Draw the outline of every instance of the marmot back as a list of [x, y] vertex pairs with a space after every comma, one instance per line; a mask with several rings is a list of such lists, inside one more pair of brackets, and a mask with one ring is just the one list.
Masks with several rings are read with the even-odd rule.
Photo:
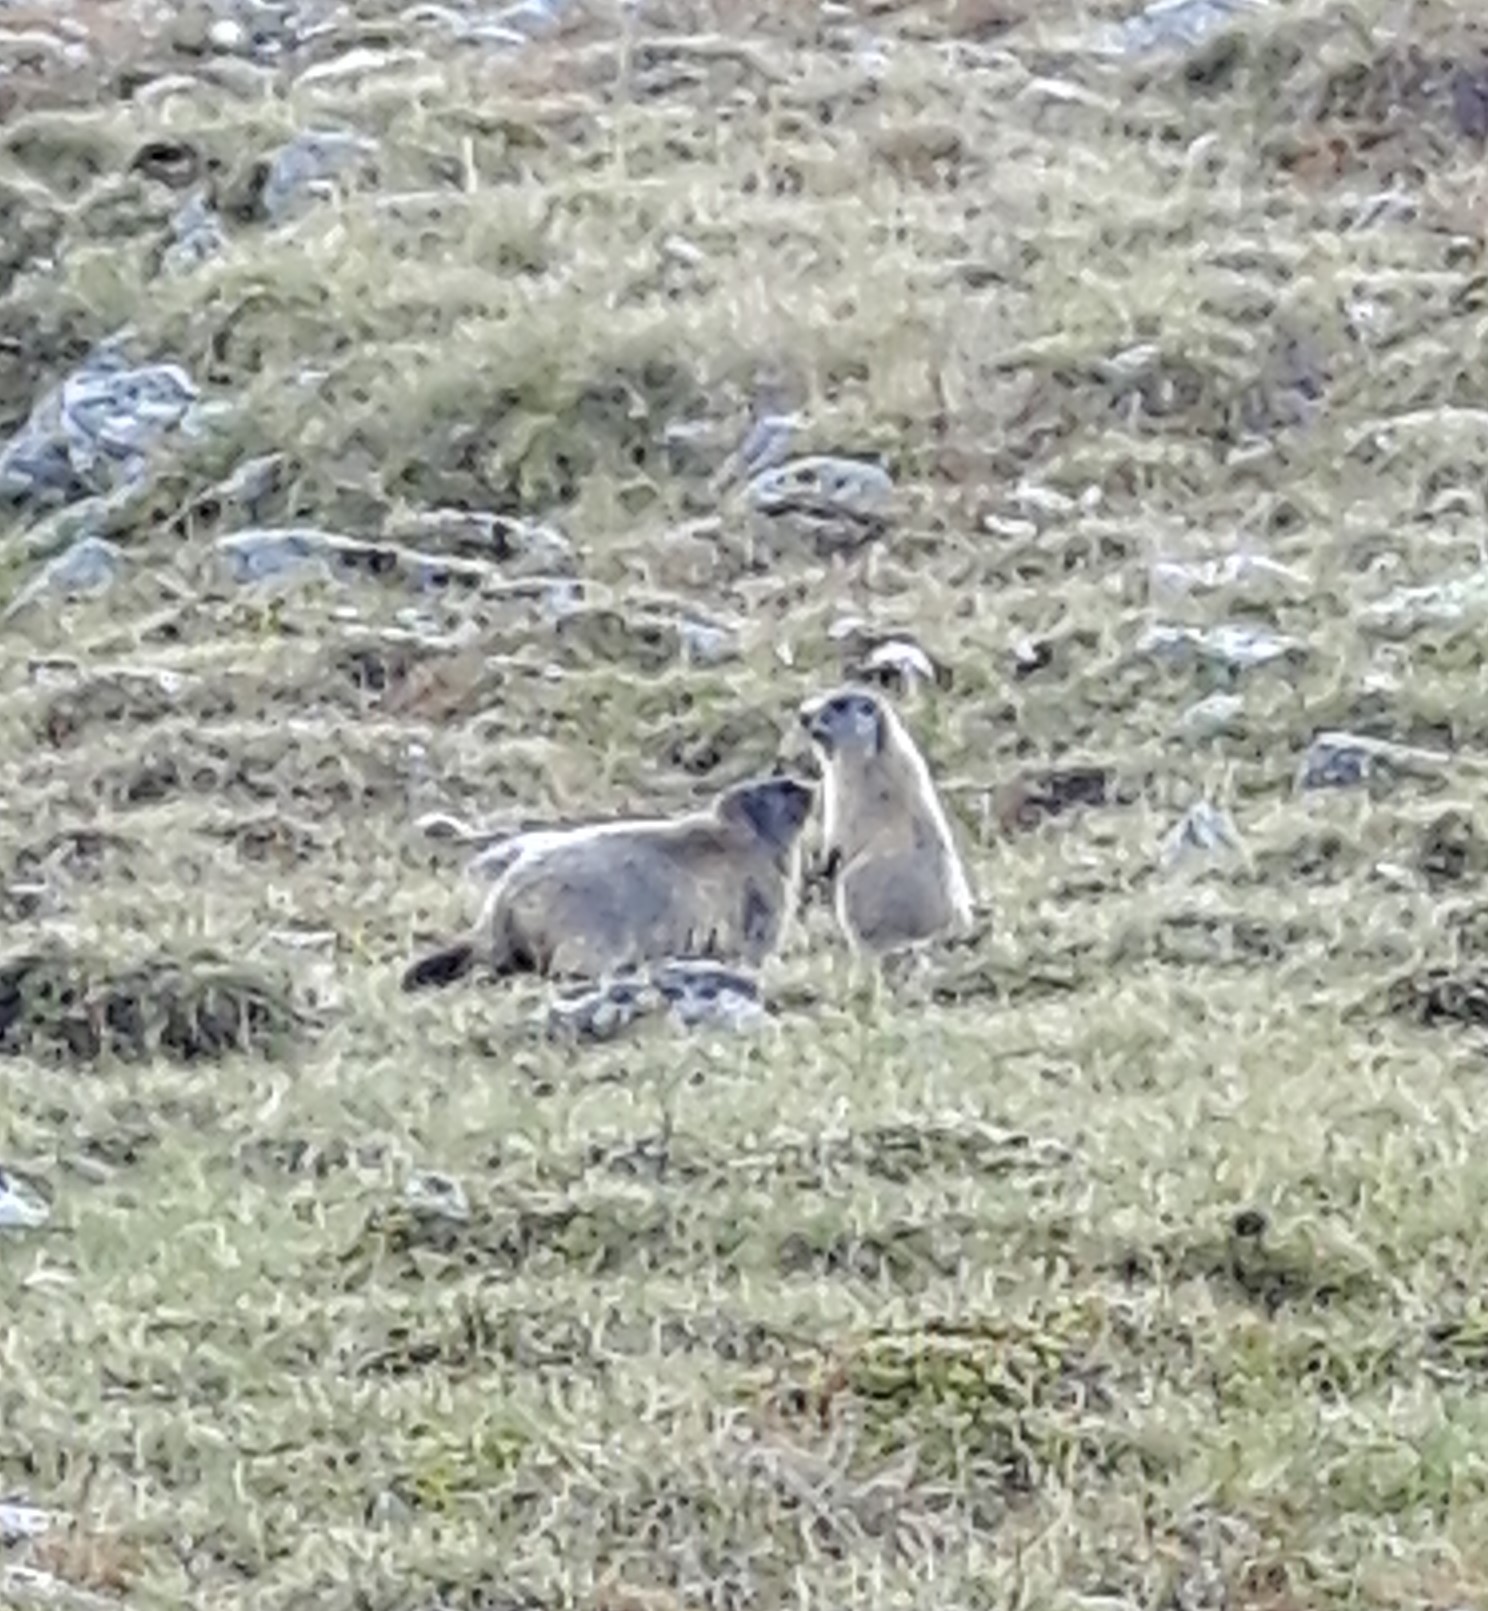
[[839, 924], [855, 948], [877, 955], [937, 937], [968, 934], [973, 918], [969, 884], [944, 811], [923, 757], [891, 706], [876, 691], [852, 686], [806, 700], [798, 715], [822, 761], [824, 777], [823, 846], [836, 887], [835, 903]]
[[756, 966], [777, 948], [793, 908], [799, 879], [799, 840], [816, 795], [812, 787], [790, 777], [773, 777], [746, 782], [723, 792], [708, 809], [673, 819], [638, 819], [541, 832], [502, 868], [471, 934], [412, 964], [404, 974], [404, 989], [450, 983], [484, 959], [495, 973], [532, 972], [545, 975], [595, 977], [620, 968], [676, 957], [740, 960]]

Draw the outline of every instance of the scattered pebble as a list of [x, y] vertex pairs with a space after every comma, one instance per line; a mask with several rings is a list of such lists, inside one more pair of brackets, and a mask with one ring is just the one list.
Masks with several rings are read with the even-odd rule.
[[542, 611], [550, 621], [556, 622], [564, 620], [579, 612], [584, 607], [585, 593], [583, 582], [573, 578], [567, 578], [552, 583], [542, 594]]
[[414, 823], [415, 829], [426, 837], [437, 840], [471, 842], [480, 837], [479, 832], [469, 824], [447, 812], [431, 811], [419, 816]]
[[244, 50], [249, 42], [249, 34], [245, 26], [238, 19], [224, 17], [213, 21], [207, 32], [208, 41], [214, 50], [224, 53], [232, 53]]
[[1267, 8], [1271, 0], [1154, 0], [1145, 9], [1102, 32], [1096, 41], [1097, 48], [1124, 54], [1141, 54], [1168, 47], [1194, 47], [1223, 27], [1237, 20], [1245, 12], [1255, 13]]
[[405, 1204], [416, 1212], [432, 1217], [464, 1222], [470, 1219], [470, 1205], [463, 1187], [452, 1177], [436, 1171], [424, 1171], [412, 1175], [405, 1184], [404, 1196]]
[[871, 462], [814, 454], [756, 472], [748, 482], [748, 496], [753, 506], [764, 514], [779, 514], [797, 510], [818, 515], [841, 515], [860, 519], [883, 515], [893, 494], [894, 482], [886, 470]]
[[343, 88], [352, 82], [361, 87], [370, 76], [395, 69], [427, 65], [428, 59], [424, 51], [412, 49], [387, 50], [355, 45], [343, 53], [305, 68], [298, 76], [297, 83], [300, 88], [327, 87]]
[[1227, 623], [1208, 628], [1154, 624], [1145, 629], [1138, 641], [1137, 652], [1170, 661], [1179, 661], [1193, 652], [1233, 670], [1251, 669], [1283, 659], [1305, 655], [1308, 647], [1299, 640], [1237, 623]]
[[1021, 680], [1049, 666], [1054, 659], [1054, 646], [1048, 639], [1034, 639], [1026, 635], [1020, 635], [1011, 646], [1014, 675]]
[[34, 1190], [4, 1169], [0, 1169], [0, 1229], [34, 1229], [45, 1225], [51, 1217], [51, 1206]]
[[20, 1501], [0, 1501], [0, 1544], [13, 1545], [42, 1535], [65, 1520], [63, 1516]]
[[429, 26], [443, 29], [453, 38], [463, 42], [516, 49], [529, 43], [529, 34], [502, 21], [500, 11], [465, 12], [435, 2], [411, 6], [401, 14], [400, 20], [409, 27]]
[[737, 632], [732, 628], [683, 616], [676, 625], [685, 658], [694, 664], [710, 666], [717, 665], [737, 658], [740, 652]]
[[1243, 852], [1244, 843], [1237, 826], [1228, 812], [1204, 799], [1192, 806], [1164, 839], [1160, 852], [1160, 863], [1169, 870], [1192, 859], [1196, 854], [1209, 858], [1222, 851]]
[[917, 680], [930, 685], [938, 681], [936, 667], [928, 655], [918, 644], [906, 639], [892, 639], [875, 647], [864, 661], [864, 668], [871, 676], [896, 680], [905, 689], [911, 688]]
[[334, 930], [285, 929], [273, 929], [266, 932], [266, 939], [291, 951], [334, 951], [338, 937]]
[[1218, 737], [1235, 731], [1243, 725], [1245, 702], [1242, 696], [1225, 692], [1216, 692], [1190, 706], [1180, 717], [1179, 729], [1183, 736], [1197, 740]]
[[1010, 501], [1030, 518], [1063, 519], [1074, 513], [1077, 507], [1076, 500], [1068, 494], [1042, 484], [1024, 480], [1017, 485], [1010, 494]]
[[497, 25], [511, 29], [528, 38], [546, 38], [555, 33], [566, 15], [573, 10], [575, 0], [518, 0], [513, 4], [507, 5], [496, 13], [493, 20]]

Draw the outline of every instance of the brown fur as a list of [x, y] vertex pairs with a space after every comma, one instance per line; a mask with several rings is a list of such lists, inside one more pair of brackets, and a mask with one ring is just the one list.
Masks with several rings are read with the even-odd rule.
[[743, 961], [756, 966], [778, 947], [795, 901], [800, 879], [799, 840], [815, 797], [811, 786], [782, 777], [751, 780], [723, 792], [709, 808], [674, 819], [642, 819], [538, 832], [501, 868], [472, 932], [410, 964], [402, 979], [405, 991], [451, 983], [484, 961], [496, 975], [524, 972], [553, 976], [595, 977], [625, 966], [680, 957]]
[[835, 906], [840, 927], [856, 949], [877, 956], [933, 938], [968, 934], [972, 924], [972, 897], [950, 827], [922, 754], [885, 697], [871, 689], [851, 685], [804, 702], [798, 715], [821, 758], [824, 772], [823, 853], [835, 883]]

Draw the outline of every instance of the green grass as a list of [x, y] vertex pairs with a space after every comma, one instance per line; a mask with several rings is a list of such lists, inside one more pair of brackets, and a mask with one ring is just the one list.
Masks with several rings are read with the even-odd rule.
[[[1448, 77], [1411, 68], [1473, 61], [1479, 27], [1465, 4], [1300, 0], [1239, 23], [1188, 58], [1103, 65], [1066, 47], [1103, 7], [934, 5], [877, 7], [891, 62], [881, 81], [803, 6], [666, 4], [623, 56], [607, 11], [502, 69], [454, 52], [440, 77], [110, 104], [89, 77], [26, 82], [0, 124], [0, 186], [57, 270], [0, 250], [0, 426], [118, 325], [238, 408], [213, 436], [164, 448], [148, 494], [111, 517], [131, 570], [104, 600], [41, 602], [0, 635], [0, 958], [50, 958], [21, 1009], [0, 992], [0, 1161], [47, 1183], [52, 1226], [0, 1237], [0, 1492], [69, 1514], [75, 1524], [1, 1555], [131, 1605], [296, 1608], [982, 1607], [1442, 1611], [1488, 1601], [1483, 1086], [1486, 726], [1479, 621], [1388, 628], [1363, 611], [1402, 588], [1477, 574], [1484, 509], [1481, 152], [1454, 124]], [[915, 634], [953, 676], [904, 704], [943, 784], [984, 910], [979, 941], [875, 997], [855, 988], [828, 914], [816, 907], [768, 976], [774, 1023], [737, 1037], [647, 1024], [605, 1046], [559, 1046], [530, 1032], [540, 987], [470, 983], [430, 1001], [396, 989], [408, 956], [471, 912], [457, 849], [413, 829], [428, 809], [514, 823], [682, 807], [798, 748], [795, 702], [851, 669], [834, 620]], [[574, 544], [585, 609], [558, 624], [530, 586], [419, 592], [394, 574], [239, 589], [211, 559], [213, 538], [252, 523], [399, 535], [411, 511], [458, 504], [550, 522]], [[761, 520], [716, 472], [765, 384], [806, 415], [800, 449], [878, 456], [897, 478], [888, 534], [844, 562]], [[377, 172], [277, 232], [259, 215], [255, 165], [304, 126], [350, 126], [381, 141]], [[184, 277], [151, 277], [176, 196], [129, 160], [166, 136], [196, 150], [230, 217], [230, 252]], [[1451, 754], [1447, 765], [1314, 794], [1295, 786], [1312, 735], [1339, 727]], [[1259, 626], [1305, 642], [1302, 661], [1239, 673], [1139, 652], [1151, 622]], [[1304, 574], [1300, 589], [1149, 597], [1150, 563], [1226, 552], [1238, 539]], [[1203, 797], [1232, 812], [1245, 855], [1168, 872], [1162, 838]], [[1110, 803], [1017, 820], [1019, 788], [1079, 766], [1110, 774]], [[742, 622], [737, 660], [690, 667], [676, 651], [686, 611]], [[48, 528], [0, 523], [2, 591], [25, 585]], [[215, 490], [246, 457], [284, 455], [252, 513]], [[1216, 690], [1244, 701], [1223, 737], [1185, 737], [1183, 713]], [[469, 1213], [444, 1218], [406, 1199], [420, 1171], [458, 1180]], [[663, 442], [679, 421], [708, 428], [695, 462]], [[202, 1014], [240, 1027], [187, 1061]], [[125, 55], [180, 68], [165, 43], [131, 40]], [[356, 38], [403, 38], [373, 3]]]

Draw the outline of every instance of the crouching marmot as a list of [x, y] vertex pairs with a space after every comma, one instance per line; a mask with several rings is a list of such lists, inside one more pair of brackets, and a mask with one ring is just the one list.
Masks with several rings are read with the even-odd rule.
[[873, 690], [850, 686], [802, 702], [798, 716], [821, 759], [823, 770], [823, 849], [828, 875], [834, 880], [837, 921], [855, 948], [877, 956], [933, 938], [968, 935], [973, 919], [970, 888], [947, 819], [922, 754], [889, 703]]
[[403, 977], [404, 990], [451, 983], [484, 960], [497, 975], [524, 972], [555, 976], [598, 976], [619, 968], [672, 958], [739, 959], [756, 966], [777, 948], [795, 903], [800, 879], [800, 838], [816, 797], [814, 787], [788, 776], [749, 780], [723, 791], [706, 809], [672, 819], [635, 819], [543, 831], [518, 839], [509, 860], [501, 863], [476, 925], [465, 937], [410, 964]]

